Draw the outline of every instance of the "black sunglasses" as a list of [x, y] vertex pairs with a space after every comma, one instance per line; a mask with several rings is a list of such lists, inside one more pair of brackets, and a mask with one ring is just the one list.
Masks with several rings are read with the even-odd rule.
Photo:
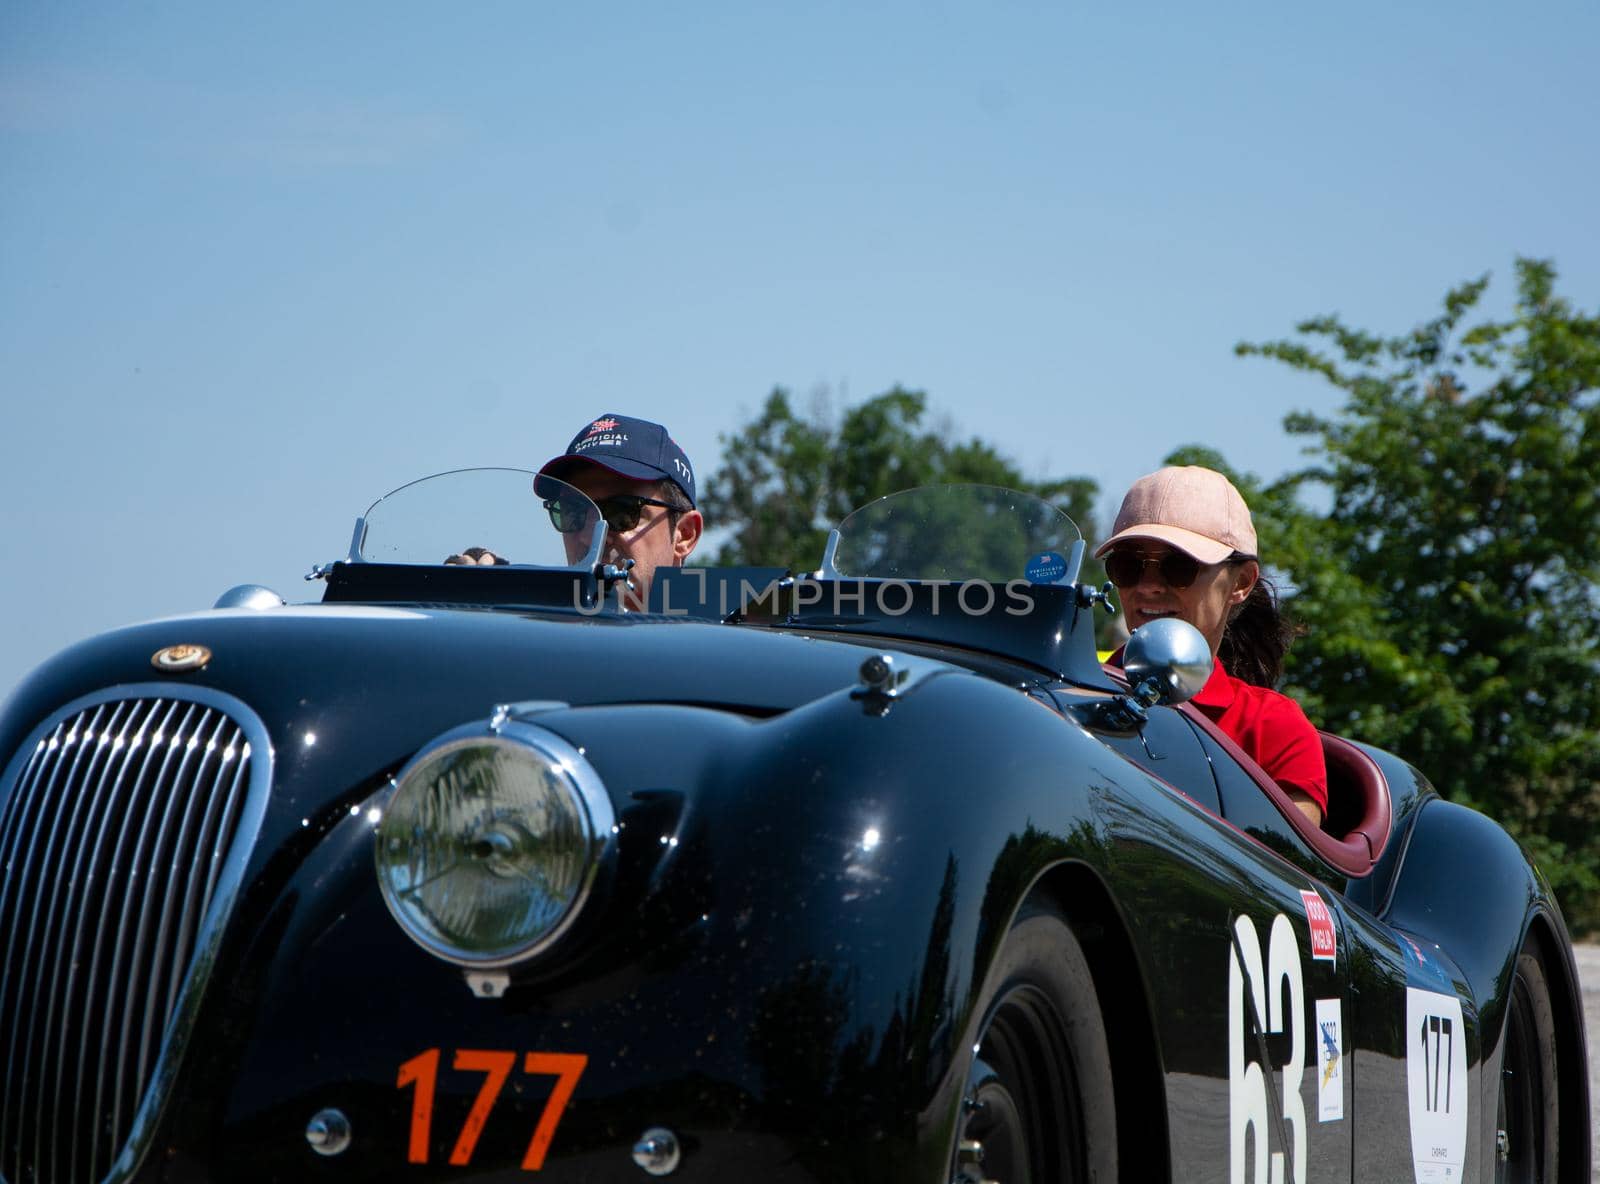
[[611, 530], [623, 534], [638, 525], [645, 505], [654, 505], [678, 512], [681, 508], [665, 501], [631, 494], [620, 494], [591, 501], [581, 496], [568, 495], [547, 499], [543, 503], [556, 530], [562, 533], [578, 533], [589, 525], [592, 507], [598, 507], [601, 516]]
[[1158, 557], [1131, 550], [1114, 550], [1103, 560], [1107, 576], [1119, 588], [1134, 587], [1139, 583], [1147, 566], [1156, 565], [1163, 582], [1175, 589], [1187, 588], [1195, 582], [1203, 565], [1193, 557], [1181, 551], [1169, 550]]

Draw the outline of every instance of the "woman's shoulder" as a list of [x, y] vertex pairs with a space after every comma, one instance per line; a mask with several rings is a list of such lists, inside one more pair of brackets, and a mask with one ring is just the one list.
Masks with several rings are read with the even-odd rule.
[[1306, 728], [1314, 730], [1304, 710], [1295, 698], [1276, 689], [1247, 683], [1236, 679], [1235, 693], [1248, 696], [1258, 711], [1289, 721], [1296, 720], [1303, 723]]

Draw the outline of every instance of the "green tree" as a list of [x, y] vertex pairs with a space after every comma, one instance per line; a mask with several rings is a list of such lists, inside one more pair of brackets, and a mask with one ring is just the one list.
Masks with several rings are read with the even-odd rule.
[[[1444, 795], [1494, 814], [1525, 842], [1551, 879], [1575, 928], [1600, 926], [1600, 846], [1593, 842], [1600, 806], [1600, 320], [1576, 311], [1554, 292], [1555, 270], [1549, 262], [1521, 259], [1516, 262], [1517, 298], [1510, 319], [1470, 319], [1489, 282], [1486, 276], [1448, 292], [1441, 314], [1399, 337], [1372, 336], [1328, 315], [1300, 323], [1297, 338], [1235, 348], [1322, 376], [1347, 394], [1335, 416], [1290, 415], [1284, 427], [1309, 441], [1312, 466], [1268, 486], [1247, 479], [1240, 485], [1257, 513], [1264, 556], [1287, 577], [1289, 608], [1309, 629], [1292, 653], [1285, 676], [1313, 719], [1332, 729], [1389, 748], [1421, 767]], [[1305, 508], [1320, 491], [1326, 513]]]
[[924, 484], [971, 483], [1003, 486], [1031, 493], [1059, 507], [1089, 535], [1097, 485], [1083, 476], [1032, 482], [991, 445], [979, 439], [952, 441], [949, 432], [925, 427], [926, 395], [896, 387], [836, 415], [824, 407], [806, 418], [796, 414], [787, 391], [774, 388], [756, 418], [735, 433], [720, 436], [724, 461], [708, 482], [703, 507], [710, 525], [733, 532], [711, 561], [716, 564], [784, 566], [796, 571], [814, 569], [821, 558], [828, 529], [853, 510], [879, 497]]

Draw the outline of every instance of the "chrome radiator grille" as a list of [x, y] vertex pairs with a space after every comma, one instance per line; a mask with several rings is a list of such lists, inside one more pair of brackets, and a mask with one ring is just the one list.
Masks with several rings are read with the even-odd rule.
[[139, 687], [151, 697], [95, 697], [75, 703], [36, 732], [0, 784], [0, 1157], [0, 1175], [10, 1184], [95, 1184], [134, 1167], [166, 1077], [180, 1052], [171, 1036], [195, 1008], [221, 922], [236, 890], [237, 869], [258, 823], [270, 750], [255, 716], [232, 699], [211, 693]]

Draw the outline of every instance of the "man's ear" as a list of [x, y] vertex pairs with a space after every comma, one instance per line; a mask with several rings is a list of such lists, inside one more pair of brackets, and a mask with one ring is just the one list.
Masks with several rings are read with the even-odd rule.
[[702, 513], [697, 510], [689, 510], [679, 516], [673, 540], [673, 551], [675, 563], [680, 566], [694, 549], [703, 533], [704, 525]]

